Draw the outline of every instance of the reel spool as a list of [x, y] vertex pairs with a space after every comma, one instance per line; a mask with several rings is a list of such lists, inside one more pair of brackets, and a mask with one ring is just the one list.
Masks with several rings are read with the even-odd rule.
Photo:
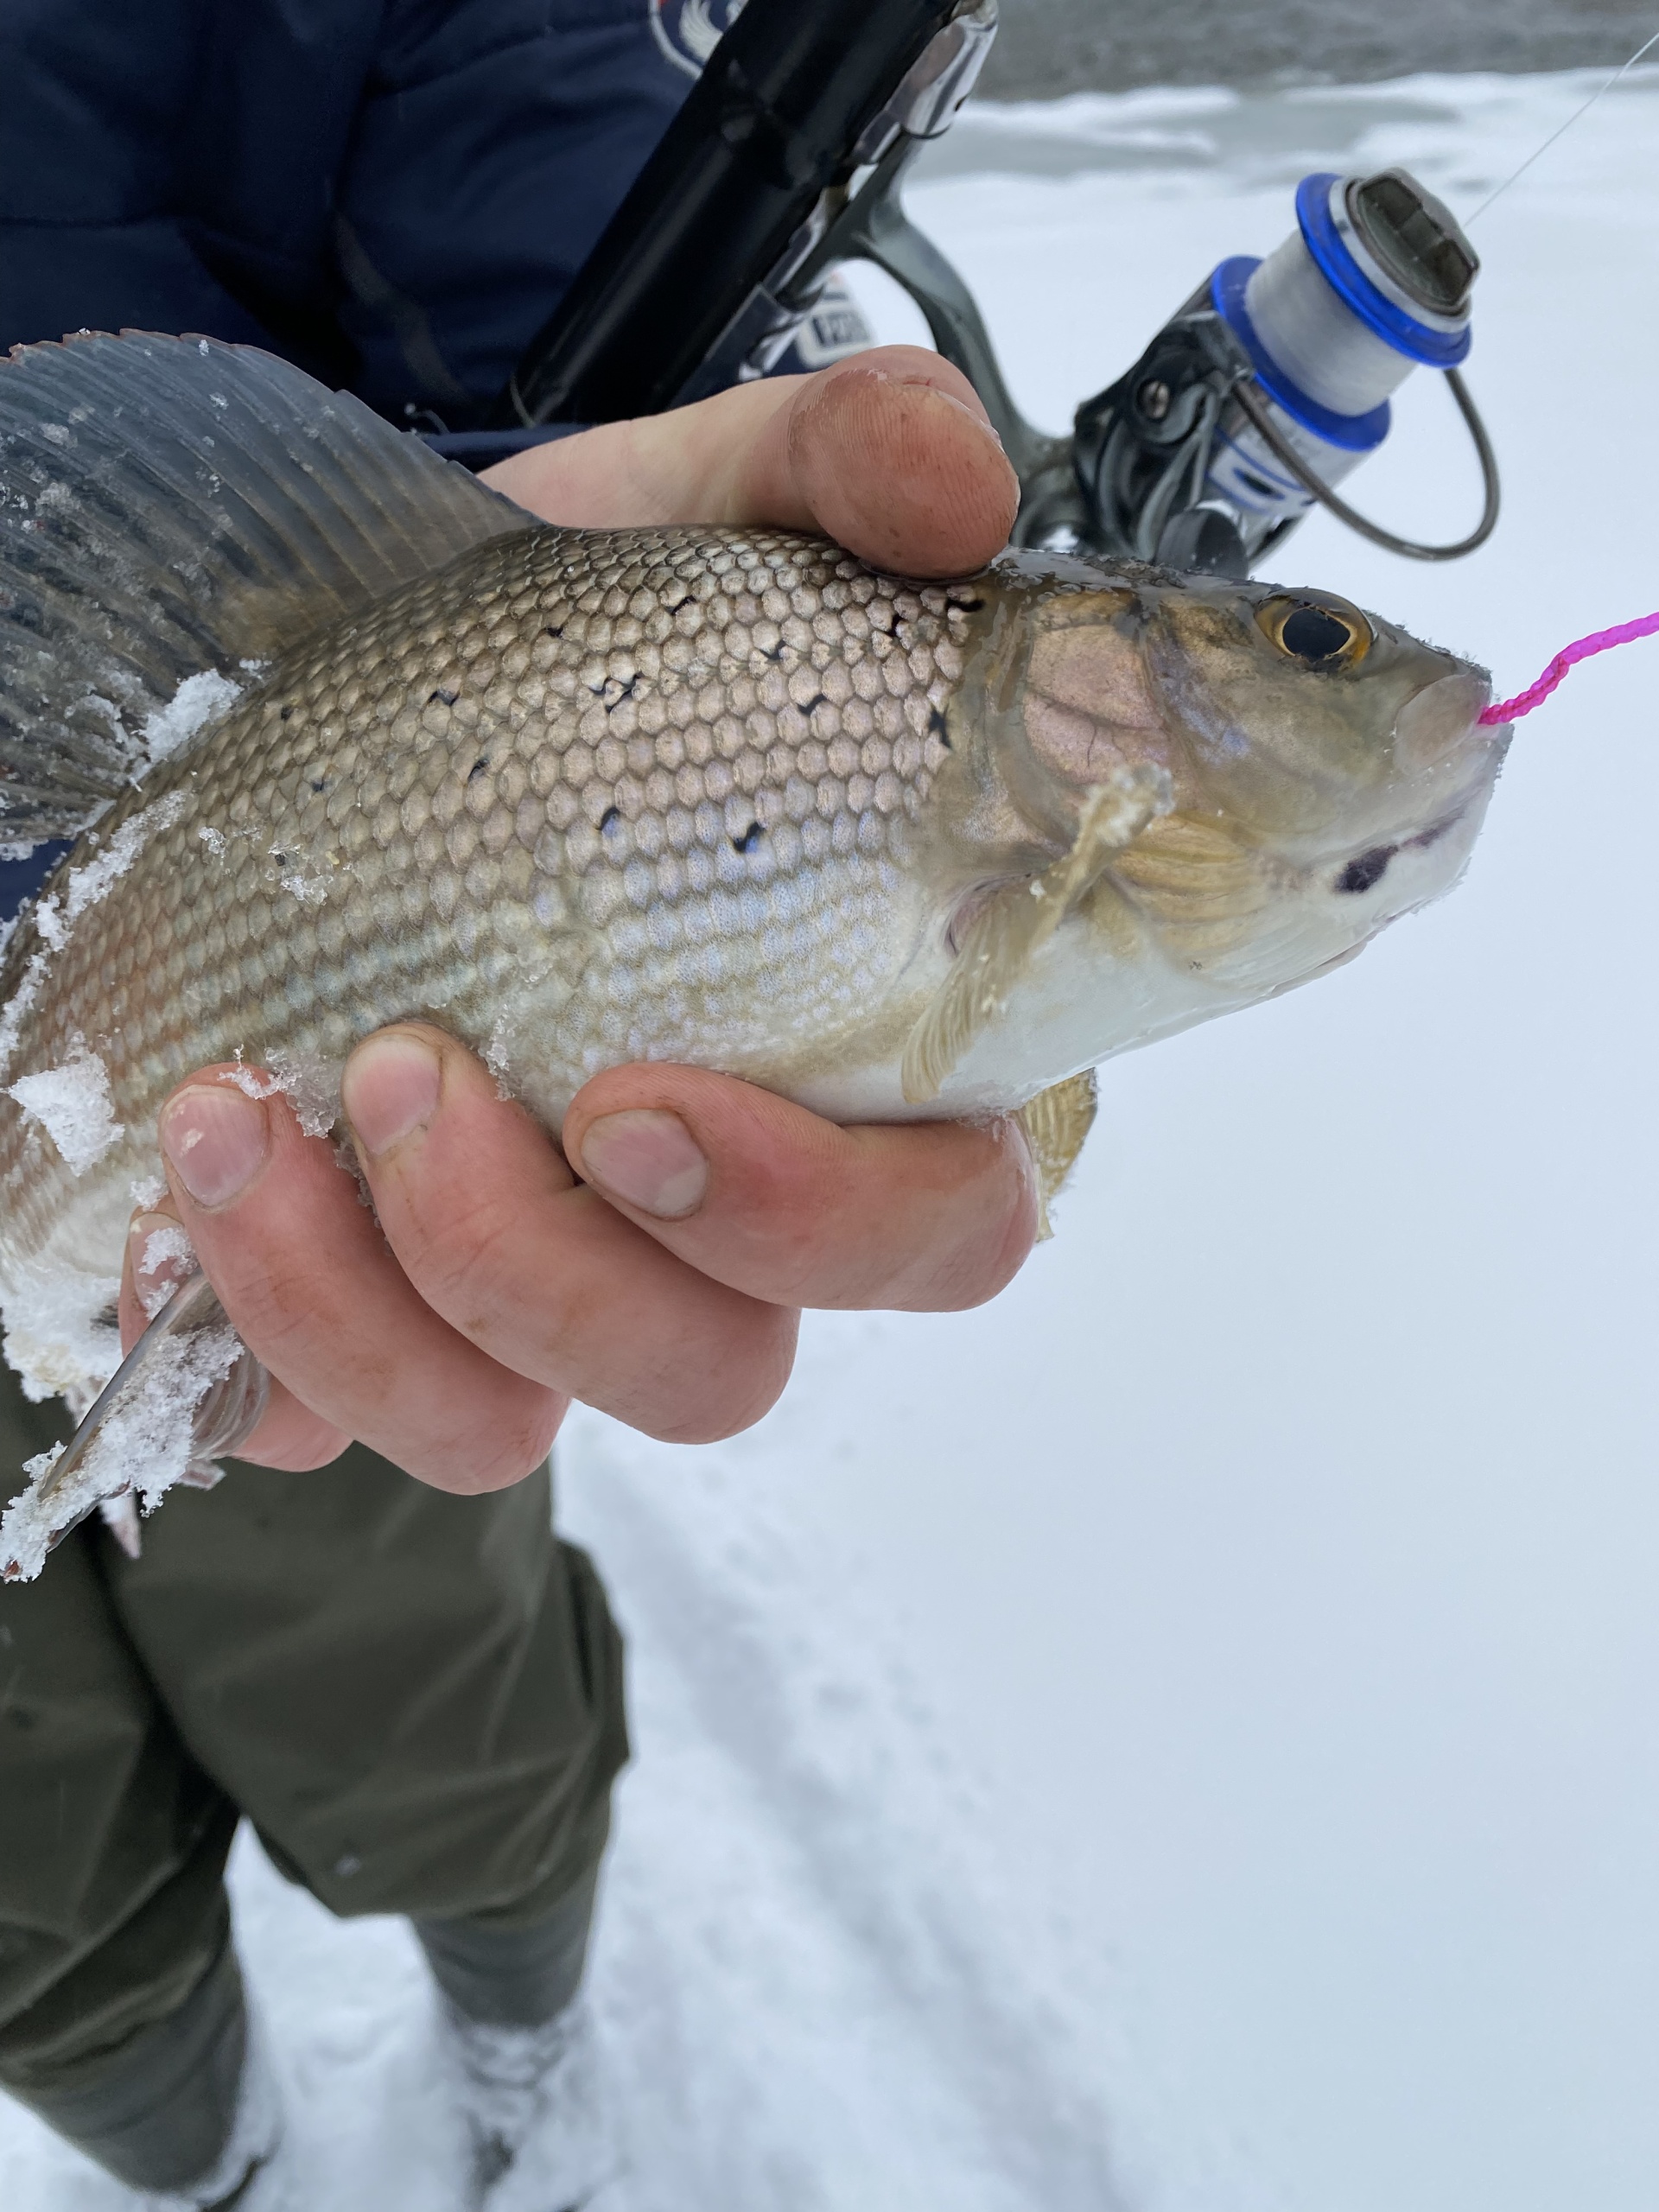
[[[1074, 444], [1083, 513], [1072, 519], [1078, 542], [1177, 566], [1243, 574], [1319, 503], [1374, 541], [1409, 557], [1449, 560], [1474, 550], [1496, 525], [1499, 487], [1491, 443], [1458, 371], [1471, 348], [1471, 295], [1479, 261], [1448, 210], [1402, 168], [1360, 178], [1319, 173], [1304, 178], [1296, 194], [1298, 229], [1267, 259], [1228, 258], [1183, 307], [1127, 375], [1078, 410]], [[1333, 489], [1389, 435], [1391, 395], [1418, 365], [1445, 372], [1470, 430], [1482, 468], [1485, 498], [1480, 524], [1465, 539], [1438, 546], [1407, 539], [1357, 514]], [[1066, 517], [1052, 512], [1046, 526], [1063, 528]]]

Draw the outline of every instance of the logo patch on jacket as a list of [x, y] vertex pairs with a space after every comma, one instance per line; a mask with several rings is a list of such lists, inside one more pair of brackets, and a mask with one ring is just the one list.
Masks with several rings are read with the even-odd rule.
[[699, 75], [721, 37], [741, 13], [747, 0], [647, 0], [648, 12], [658, 45], [670, 60], [692, 76]]

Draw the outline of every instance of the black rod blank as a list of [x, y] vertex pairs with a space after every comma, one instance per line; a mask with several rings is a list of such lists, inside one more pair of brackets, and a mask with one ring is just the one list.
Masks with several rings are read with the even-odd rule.
[[778, 265], [825, 190], [851, 174], [854, 149], [932, 36], [956, 11], [959, 0], [753, 0], [721, 41], [687, 99], [550, 319], [525, 352], [493, 414], [501, 425], [607, 421], [658, 411], [674, 403], [756, 289]]

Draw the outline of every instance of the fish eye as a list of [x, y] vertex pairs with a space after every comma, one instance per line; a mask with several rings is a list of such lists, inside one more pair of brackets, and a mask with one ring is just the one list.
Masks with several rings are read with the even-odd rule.
[[1364, 657], [1374, 639], [1370, 624], [1361, 610], [1332, 595], [1280, 594], [1268, 601], [1256, 611], [1255, 620], [1263, 632], [1282, 652], [1312, 670], [1332, 671], [1353, 667]]

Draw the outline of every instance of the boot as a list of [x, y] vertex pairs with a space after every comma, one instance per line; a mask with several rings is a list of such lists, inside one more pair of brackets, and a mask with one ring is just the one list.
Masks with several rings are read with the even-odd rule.
[[593, 1910], [595, 1878], [590, 1878], [545, 1921], [529, 1929], [510, 1930], [464, 1922], [417, 1922], [415, 1927], [439, 1986], [442, 2051], [467, 2131], [471, 2155], [470, 2204], [481, 2212], [582, 2212], [615, 2170], [590, 2014], [578, 1994]]
[[601, 2091], [589, 2010], [580, 1998], [555, 2019], [537, 2029], [502, 2027], [467, 2020], [443, 2001], [442, 2032], [446, 2060], [468, 2135], [470, 2151], [469, 2203], [474, 2212], [587, 2212], [615, 2164]]

